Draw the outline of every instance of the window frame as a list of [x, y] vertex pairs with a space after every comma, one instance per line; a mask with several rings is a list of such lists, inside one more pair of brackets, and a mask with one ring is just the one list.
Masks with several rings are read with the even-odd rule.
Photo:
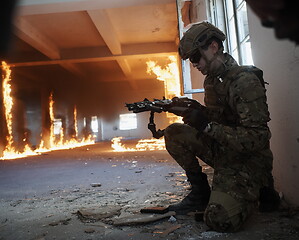
[[[246, 19], [248, 24], [247, 7], [245, 0], [207, 0], [208, 11], [208, 15], [209, 21], [222, 30], [227, 36], [227, 40], [224, 42], [225, 50], [233, 56], [236, 60], [238, 62], [242, 65], [246, 64], [253, 65], [252, 54], [251, 49], [249, 29], [247, 29], [248, 34], [242, 39], [240, 38], [241, 32], [241, 27], [238, 21], [238, 12], [245, 6], [246, 14]], [[249, 52], [244, 51], [250, 55], [246, 55], [243, 51], [246, 43], [249, 43], [250, 48]], [[230, 5], [228, 1], [231, 1], [232, 11], [232, 16], [229, 16], [228, 11]], [[221, 15], [218, 13], [219, 9], [223, 9], [224, 14]], [[230, 20], [233, 19], [233, 26], [231, 25]], [[231, 38], [235, 34], [235, 41]], [[236, 46], [233, 45], [236, 44]]]

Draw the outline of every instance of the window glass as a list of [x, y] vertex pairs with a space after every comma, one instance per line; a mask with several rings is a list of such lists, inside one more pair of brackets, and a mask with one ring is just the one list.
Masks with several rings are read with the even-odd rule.
[[[221, 29], [226, 26], [225, 34], [226, 32], [227, 38], [228, 52], [233, 56], [238, 63], [243, 64], [253, 64], [252, 56], [251, 51], [251, 46], [249, 32], [247, 12], [246, 2], [243, 0], [210, 0], [210, 4], [212, 2], [215, 4], [214, 9], [218, 9], [223, 8], [225, 13], [219, 13], [219, 11], [215, 11], [210, 14], [214, 14], [212, 21], [215, 17], [215, 19], [212, 23]], [[218, 23], [227, 23], [222, 25]]]
[[131, 113], [127, 114], [120, 114], [120, 118], [119, 129], [122, 130], [127, 130], [136, 129], [137, 127], [137, 117], [135, 113]]
[[216, 22], [217, 18], [217, 15], [215, 9], [215, 0], [211, 0], [210, 2], [209, 0], [209, 8], [211, 20], [212, 22]]
[[54, 129], [53, 131], [55, 135], [60, 135], [62, 128], [62, 120], [60, 119], [56, 119], [55, 117], [54, 121], [53, 126], [54, 124]]
[[227, 0], [226, 3], [226, 5], [227, 17], [230, 18], [234, 15], [233, 4], [232, 0]]
[[98, 120], [97, 116], [92, 116], [91, 121], [91, 126], [92, 132], [97, 133], [98, 131]]
[[240, 4], [244, 2], [244, 0], [234, 0], [236, 5], [236, 8], [238, 8]]
[[242, 64], [247, 65], [253, 65], [253, 61], [251, 51], [251, 42], [248, 40], [244, 42], [241, 45], [241, 52], [243, 57], [242, 60]]
[[240, 62], [239, 59], [239, 53], [237, 48], [235, 48], [232, 53], [233, 58], [239, 63]]
[[247, 12], [246, 5], [244, 2], [239, 9], [237, 11], [237, 16], [239, 31], [239, 36], [241, 43], [249, 34], [249, 30], [248, 25]]
[[235, 19], [233, 16], [229, 21], [228, 23], [229, 31], [230, 47], [231, 51], [237, 47], [237, 38], [235, 24]]

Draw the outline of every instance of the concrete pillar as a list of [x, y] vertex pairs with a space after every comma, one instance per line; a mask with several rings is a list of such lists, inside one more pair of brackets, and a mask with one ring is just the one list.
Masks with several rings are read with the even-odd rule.
[[66, 127], [67, 129], [67, 139], [77, 139], [78, 136], [76, 136], [75, 122], [74, 113], [74, 105], [69, 107], [68, 106], [67, 115]]
[[42, 123], [42, 140], [44, 141], [44, 145], [46, 148], [50, 148], [50, 132], [51, 122], [49, 108], [49, 101], [50, 91], [47, 89], [43, 88], [41, 94], [41, 105]]
[[83, 129], [83, 134], [84, 138], [86, 138], [90, 135], [92, 134], [91, 123], [91, 116], [86, 116], [85, 119], [85, 127]]
[[25, 145], [28, 144], [30, 147], [30, 138], [31, 134], [29, 129], [26, 128], [25, 109], [23, 101], [20, 100], [16, 98], [14, 100], [13, 123], [13, 129], [16, 131], [13, 131], [13, 138], [15, 143], [15, 147], [20, 151], [22, 151], [23, 150]]
[[102, 141], [103, 139], [103, 133], [102, 130], [103, 132], [102, 125], [102, 118], [99, 118], [98, 116], [98, 130], [97, 137], [97, 141]]
[[61, 125], [62, 123], [61, 127], [63, 132], [63, 138], [62, 140], [60, 134], [55, 136], [55, 141], [60, 141], [65, 142], [66, 139], [68, 139], [67, 132], [67, 116], [61, 114], [57, 115], [56, 114], [54, 111], [54, 115], [55, 119], [60, 119], [61, 121]]
[[3, 74], [2, 69], [0, 66], [0, 71], [1, 75], [0, 82], [1, 83], [0, 86], [0, 157], [2, 154], [3, 150], [4, 150], [7, 143], [6, 138], [8, 132], [5, 115], [5, 111], [3, 101]]
[[41, 102], [40, 92], [35, 92], [35, 94], [36, 98], [35, 99], [31, 101], [27, 101], [24, 106], [25, 110], [25, 130], [27, 130], [29, 134], [30, 144], [33, 148], [37, 148], [40, 145], [42, 136], [41, 137], [42, 129], [42, 123], [41, 104], [40, 100]]

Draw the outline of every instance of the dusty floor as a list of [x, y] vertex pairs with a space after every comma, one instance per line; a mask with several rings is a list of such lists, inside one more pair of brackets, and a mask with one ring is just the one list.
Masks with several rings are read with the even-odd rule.
[[[116, 226], [118, 219], [128, 219], [132, 216], [146, 215], [138, 213], [141, 208], [152, 206], [165, 206], [181, 198], [186, 192], [188, 186], [183, 172], [169, 156], [166, 151], [117, 153], [111, 152], [110, 143], [98, 143], [91, 146], [68, 150], [58, 151], [24, 159], [5, 161], [0, 161], [0, 239], [14, 240], [73, 239], [117, 239], [183, 239], [189, 240], [198, 239], [273, 240], [287, 239], [292, 240], [299, 239], [299, 213], [294, 209], [289, 210], [285, 209], [274, 213], [263, 214], [256, 212], [239, 233], [217, 233], [209, 230], [203, 222], [196, 222], [193, 216], [169, 216], [154, 222]], [[211, 180], [212, 169], [204, 167]]]

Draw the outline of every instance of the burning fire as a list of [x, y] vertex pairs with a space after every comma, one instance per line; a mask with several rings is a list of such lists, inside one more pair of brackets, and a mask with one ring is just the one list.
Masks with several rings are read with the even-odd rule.
[[111, 146], [115, 152], [125, 152], [144, 151], [164, 150], [165, 150], [165, 143], [164, 138], [158, 139], [143, 139], [139, 140], [135, 147], [136, 148], [129, 148], [124, 146], [121, 142], [122, 137], [116, 137], [111, 140], [112, 143]]
[[13, 140], [12, 129], [12, 114], [13, 100], [11, 96], [11, 87], [10, 83], [11, 79], [11, 71], [8, 65], [3, 60], [2, 65], [2, 69], [4, 73], [3, 82], [3, 100], [5, 114], [6, 124], [7, 124], [8, 136], [6, 137], [7, 143], [7, 145], [4, 151], [4, 153], [5, 153], [11, 149], [12, 149]]
[[0, 160], [21, 158], [25, 157], [39, 154], [43, 152], [48, 152], [54, 150], [68, 149], [82, 146], [87, 145], [94, 144], [95, 141], [91, 135], [81, 140], [76, 139], [78, 134], [77, 121], [77, 112], [76, 107], [74, 110], [75, 136], [69, 140], [64, 140], [63, 129], [60, 129], [60, 134], [59, 141], [55, 141], [54, 126], [54, 102], [52, 92], [49, 98], [49, 113], [51, 122], [50, 131], [50, 147], [48, 148], [44, 147], [43, 139], [38, 148], [33, 151], [27, 143], [21, 153], [14, 148], [13, 143], [14, 143], [13, 136], [12, 122], [13, 122], [12, 112], [13, 104], [13, 99], [11, 95], [11, 87], [10, 83], [11, 79], [11, 71], [9, 67], [6, 62], [2, 61], [3, 79], [3, 101], [5, 114], [5, 118], [7, 126], [8, 134], [6, 138], [7, 143], [0, 159]]
[[170, 62], [165, 68], [163, 68], [153, 61], [148, 61], [147, 64], [147, 72], [150, 73], [154, 73], [157, 77], [157, 79], [164, 82], [165, 92], [165, 96], [168, 100], [176, 96], [181, 96], [180, 91], [181, 93], [180, 78], [179, 70], [177, 62], [177, 57], [175, 56], [169, 56], [169, 58], [168, 58]]
[[[177, 63], [177, 57], [173, 56], [169, 56], [170, 63], [164, 68], [163, 68], [153, 61], [147, 61], [147, 73], [154, 73], [157, 77], [157, 79], [164, 82], [165, 90], [165, 96], [167, 99], [171, 99], [176, 96], [180, 96], [181, 89], [180, 84], [179, 69]], [[121, 142], [122, 137], [116, 137], [111, 140], [112, 144], [113, 151], [119, 152], [134, 151], [146, 151], [161, 150], [165, 150], [165, 142], [164, 138], [158, 139], [143, 139], [139, 140], [135, 147], [136, 148], [129, 148], [124, 146]], [[170, 113], [166, 113], [167, 118], [169, 119], [169, 123], [178, 122], [182, 122], [181, 117], [175, 115]]]
[[[153, 73], [157, 76], [157, 80], [163, 81], [164, 83], [165, 93], [165, 97], [168, 99], [172, 99], [173, 97], [177, 97], [181, 96], [181, 92], [180, 77], [179, 70], [177, 62], [177, 57], [175, 56], [169, 56], [169, 58], [168, 58], [170, 62], [165, 68], [163, 68], [153, 61], [148, 61], [147, 64], [147, 72], [149, 73]], [[166, 115], [169, 120], [169, 123], [180, 122], [182, 122], [182, 118], [171, 113], [166, 112]]]
[[76, 132], [74, 137], [69, 140], [64, 140], [63, 128], [60, 129], [60, 134], [59, 139], [58, 141], [54, 140], [56, 139], [54, 131], [54, 124], [55, 120], [54, 113], [54, 106], [53, 93], [51, 93], [49, 99], [49, 113], [51, 122], [50, 131], [50, 148], [46, 148], [43, 141], [41, 141], [40, 147], [34, 151], [38, 153], [45, 152], [55, 150], [69, 149], [78, 147], [86, 145], [94, 144], [95, 142], [90, 134], [87, 138], [84, 138], [80, 141], [76, 139], [78, 134], [77, 125], [77, 110], [75, 106], [74, 110], [74, 114], [75, 130]]
[[[168, 99], [171, 99], [176, 96], [181, 96], [180, 76], [177, 61], [177, 56], [171, 56], [168, 58], [170, 62], [165, 68], [163, 68], [153, 61], [149, 61], [145, 64], [147, 64], [147, 73], [153, 73], [156, 75], [157, 79], [164, 82], [165, 97]], [[136, 151], [145, 151], [162, 150], [166, 150], [164, 138], [158, 139], [140, 139], [134, 148], [125, 147], [121, 142], [122, 137], [116, 137], [111, 140], [112, 142], [111, 147], [114, 149], [112, 150], [117, 152]], [[182, 118], [171, 113], [166, 112], [166, 115], [169, 120], [169, 123], [182, 122]]]
[[[2, 85], [3, 91], [3, 103], [4, 107], [5, 117], [8, 133], [7, 137], [6, 135], [7, 144], [4, 149], [2, 156], [0, 159], [8, 159], [24, 157], [13, 147], [13, 141], [14, 143], [13, 136], [12, 122], [13, 120], [12, 113], [13, 103], [13, 99], [11, 95], [11, 87], [10, 83], [11, 79], [11, 71], [9, 67], [6, 63], [7, 62], [2, 61], [2, 65], [1, 66], [4, 74], [3, 75], [3, 81]], [[24, 149], [27, 153], [27, 155], [34, 155], [37, 154], [33, 152], [28, 145], [25, 145]]]
[[74, 110], [74, 129], [75, 133], [73, 137], [76, 138], [78, 137], [78, 129], [77, 114], [77, 109], [75, 105]]

